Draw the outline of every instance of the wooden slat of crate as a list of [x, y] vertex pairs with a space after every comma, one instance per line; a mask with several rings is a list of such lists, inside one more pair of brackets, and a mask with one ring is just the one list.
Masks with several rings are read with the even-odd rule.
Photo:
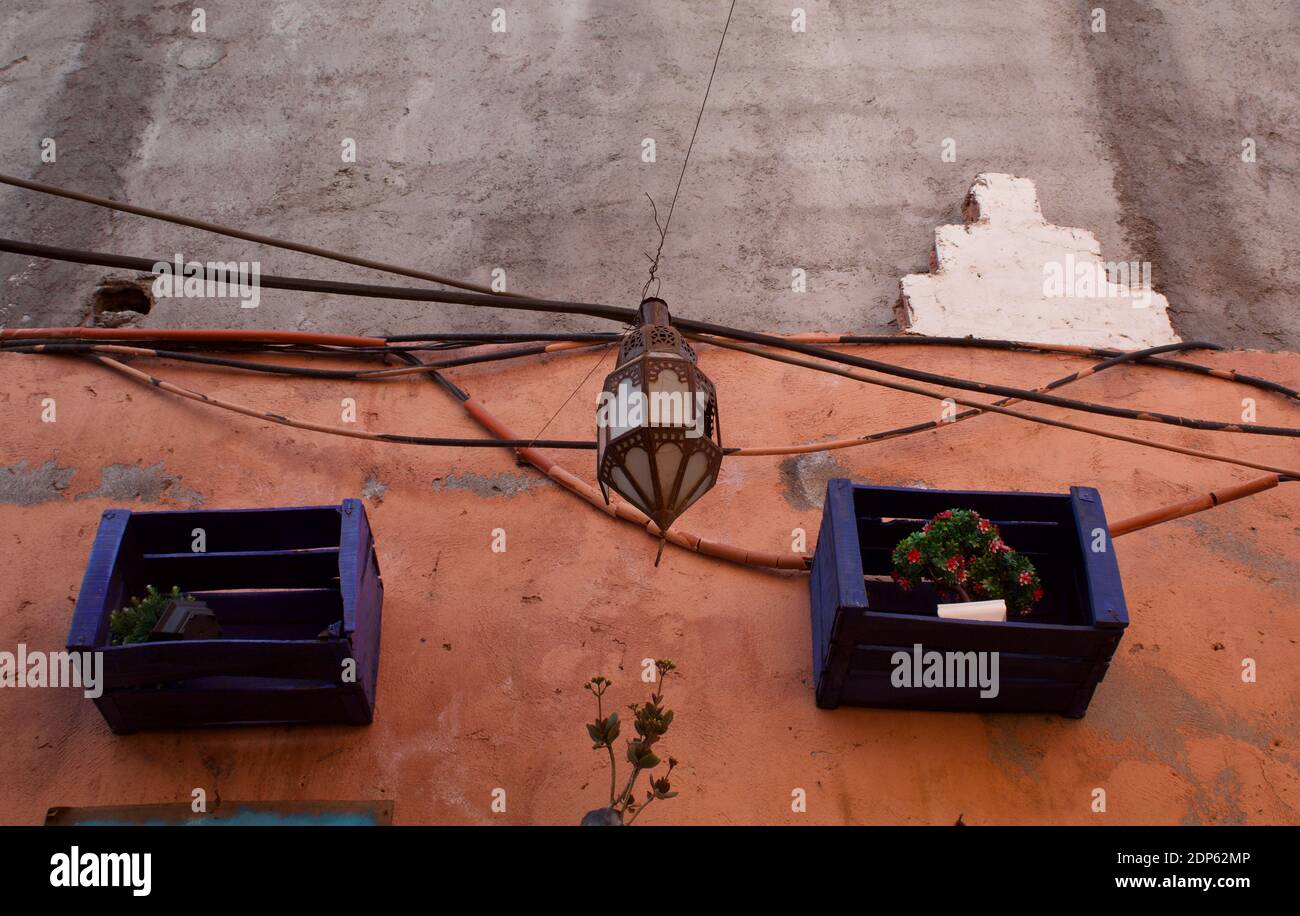
[[[248, 682], [241, 686], [167, 688], [116, 692], [111, 698], [119, 725], [112, 730], [124, 735], [143, 730], [225, 725], [259, 725], [354, 722], [357, 690], [305, 681], [296, 681], [281, 687]], [[112, 727], [115, 720], [106, 714], [106, 718]]]
[[999, 678], [999, 691], [995, 698], [980, 697], [979, 688], [924, 688], [894, 688], [889, 672], [854, 670], [847, 676], [841, 700], [842, 704], [951, 711], [994, 712], [1053, 712], [1067, 714], [1074, 704], [1079, 688], [1078, 683], [1033, 679]]
[[342, 597], [338, 588], [310, 588], [306, 589], [209, 590], [190, 590], [194, 597], [205, 602], [217, 615], [223, 627], [232, 623], [259, 623], [274, 619], [284, 622], [319, 623], [322, 628], [343, 619]]
[[919, 519], [925, 521], [942, 511], [956, 507], [974, 510], [986, 518], [1022, 521], [1059, 522], [1068, 517], [1070, 497], [1060, 494], [1018, 493], [979, 491], [932, 490], [898, 487], [867, 487], [853, 486], [856, 514], [883, 517]]
[[308, 507], [142, 512], [133, 513], [133, 525], [140, 540], [140, 553], [174, 553], [190, 550], [196, 528], [203, 530], [207, 549], [213, 551], [275, 550], [338, 546], [340, 534], [340, 514], [338, 505]]
[[259, 677], [312, 680], [339, 683], [343, 659], [351, 654], [345, 640], [281, 640], [275, 641], [218, 639], [153, 642], [103, 648], [105, 690], [187, 681], [208, 676]]
[[[1082, 683], [1091, 673], [1094, 663], [1094, 658], [998, 651], [998, 670], [1000, 678]], [[859, 644], [853, 647], [850, 666], [853, 671], [866, 670], [892, 671], [895, 654], [901, 651], [911, 657], [914, 644], [901, 645]], [[943, 651], [924, 644], [924, 651]]]
[[337, 547], [321, 547], [302, 550], [284, 550], [193, 553], [147, 553], [142, 556], [138, 572], [150, 583], [185, 583], [185, 591], [213, 590], [237, 586], [241, 588], [323, 588], [339, 579], [339, 551]]

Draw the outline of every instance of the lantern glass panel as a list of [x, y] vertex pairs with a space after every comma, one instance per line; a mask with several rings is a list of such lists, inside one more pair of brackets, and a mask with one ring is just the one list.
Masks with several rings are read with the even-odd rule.
[[658, 376], [647, 385], [650, 402], [650, 425], [681, 427], [691, 425], [686, 422], [692, 416], [693, 404], [688, 405], [691, 393], [688, 373], [683, 369], [680, 375], [675, 369], [668, 367], [660, 368]]
[[697, 488], [699, 484], [707, 478], [708, 470], [708, 456], [703, 450], [694, 451], [688, 460], [683, 478], [680, 492], [684, 494], [690, 494]]
[[616, 486], [617, 492], [647, 515], [651, 510], [642, 500], [621, 467], [615, 466], [611, 472], [611, 476]]
[[[679, 514], [683, 512], [713, 486], [715, 480], [714, 476], [710, 474], [705, 477], [700, 483], [698, 487], [683, 501], [676, 507]], [[683, 487], [683, 492], [686, 492], [685, 487]]]
[[659, 445], [655, 451], [655, 462], [661, 499], [665, 504], [671, 504], [674, 486], [683, 456], [682, 448], [677, 443], [667, 442]]
[[645, 497], [649, 499], [653, 498], [654, 491], [650, 457], [647, 451], [638, 445], [629, 449], [625, 454], [623, 464], [634, 483]]

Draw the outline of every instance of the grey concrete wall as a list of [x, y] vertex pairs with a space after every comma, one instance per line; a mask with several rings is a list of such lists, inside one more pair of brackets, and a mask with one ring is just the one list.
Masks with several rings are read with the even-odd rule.
[[[1005, 170], [1035, 179], [1048, 220], [1095, 230], [1107, 258], [1151, 260], [1180, 334], [1245, 346], [1300, 349], [1300, 241], [1297, 237], [1300, 7], [1291, 0], [820, 2], [805, 0], [807, 32], [791, 31], [791, 1], [740, 0], [664, 253], [662, 294], [679, 314], [764, 329], [890, 332], [899, 276], [925, 268], [935, 225], [959, 220], [959, 201], [976, 172]], [[493, 267], [505, 268], [511, 291], [632, 304], [637, 300], [657, 237], [645, 193], [667, 208], [726, 13], [726, 2], [382, 0], [209, 4], [206, 35], [190, 31], [192, 3], [4, 0], [0, 53], [0, 171], [488, 283]], [[7, 236], [151, 257], [261, 260], [264, 271], [385, 282], [384, 276], [4, 188], [0, 193], [0, 231]], [[160, 302], [148, 322], [176, 326], [257, 326], [365, 332], [593, 325], [527, 315], [266, 291], [256, 311], [229, 302]], [[6, 326], [78, 323], [101, 271], [0, 256], [0, 322]], [[41, 138], [57, 140], [57, 163], [40, 164]], [[807, 270], [808, 292], [790, 292], [791, 269]], [[491, 33], [492, 7], [505, 6], [507, 32]], [[341, 162], [342, 138], [357, 139], [357, 163]], [[1090, 31], [1090, 9], [1106, 9], [1106, 33]], [[644, 137], [657, 140], [657, 162], [640, 161]], [[1256, 140], [1257, 162], [1240, 161], [1243, 138]], [[956, 162], [941, 161], [943, 139], [956, 141]]]

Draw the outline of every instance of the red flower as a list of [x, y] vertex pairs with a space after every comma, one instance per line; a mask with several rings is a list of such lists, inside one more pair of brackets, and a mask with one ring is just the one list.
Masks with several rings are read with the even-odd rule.
[[1033, 600], [1036, 601], [1040, 600], [1043, 596], [1043, 589], [1040, 587], [1035, 589], [1033, 593]]
[[[971, 510], [951, 509], [939, 512], [923, 524], [921, 537], [908, 538], [907, 549], [893, 552], [894, 580], [907, 591], [924, 581], [931, 582], [943, 596], [954, 590], [967, 589], [982, 599], [994, 595], [1006, 595], [1009, 604], [1014, 602], [1017, 610], [1026, 604], [1027, 590], [1035, 590], [1035, 601], [1042, 595], [1039, 578], [1031, 564], [1006, 543], [996, 523]], [[984, 570], [979, 581], [974, 577], [977, 570]]]

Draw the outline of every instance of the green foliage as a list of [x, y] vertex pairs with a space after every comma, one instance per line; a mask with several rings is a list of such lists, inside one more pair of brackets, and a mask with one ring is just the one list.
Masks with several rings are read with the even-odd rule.
[[145, 598], [132, 597], [129, 605], [111, 613], [110, 620], [111, 643], [116, 644], [128, 644], [148, 641], [152, 630], [170, 601], [174, 600], [191, 599], [192, 596], [182, 594], [177, 586], [173, 586], [169, 593], [161, 593], [152, 585], [147, 585]]
[[[613, 683], [606, 678], [598, 675], [582, 686], [596, 696], [598, 709], [596, 720], [585, 727], [595, 750], [605, 749], [609, 756], [611, 770], [608, 808], [591, 812], [588, 817], [607, 811], [619, 823], [631, 824], [643, 809], [653, 801], [676, 797], [669, 778], [679, 762], [669, 756], [665, 773], [657, 778], [650, 772], [663, 761], [652, 748], [667, 732], [673, 720], [673, 711], [664, 707], [663, 684], [666, 678], [676, 667], [672, 660], [655, 660], [656, 682], [648, 703], [630, 705], [633, 725], [638, 737], [627, 740], [626, 758], [631, 767], [631, 775], [621, 792], [617, 790], [617, 768], [613, 745], [621, 732], [621, 725], [617, 712], [603, 715], [603, 695]], [[644, 802], [639, 804], [635, 801], [635, 784], [641, 772], [646, 772], [649, 785]]]
[[897, 544], [892, 554], [893, 578], [906, 590], [925, 580], [933, 583], [940, 591], [960, 596], [961, 600], [1004, 599], [1009, 612], [1026, 615], [1043, 594], [1040, 579], [1032, 563], [1005, 544], [996, 525], [971, 510], [951, 509], [938, 514], [919, 531], [908, 536]]

